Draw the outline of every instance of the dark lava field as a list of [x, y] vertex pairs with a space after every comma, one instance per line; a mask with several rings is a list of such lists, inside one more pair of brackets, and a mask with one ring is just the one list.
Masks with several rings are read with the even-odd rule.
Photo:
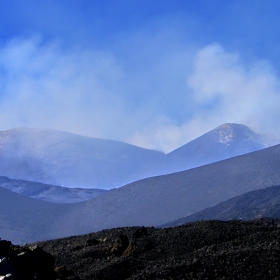
[[280, 220], [272, 219], [262, 219], [247, 222], [237, 221], [203, 221], [191, 223], [178, 227], [161, 229], [150, 227], [132, 227], [111, 229], [85, 235], [43, 242], [36, 244], [42, 249], [52, 255], [55, 259], [54, 267], [57, 274], [56, 279], [192, 279], [280, 279]]
[[0, 270], [0, 279], [73, 279], [181, 279], [280, 279], [280, 220], [272, 219], [261, 219], [247, 222], [239, 221], [220, 221], [216, 220], [196, 222], [177, 227], [161, 229], [150, 227], [132, 227], [111, 229], [89, 234], [48, 241], [22, 246], [15, 246], [6, 241], [0, 241], [0, 253], [1, 257]]

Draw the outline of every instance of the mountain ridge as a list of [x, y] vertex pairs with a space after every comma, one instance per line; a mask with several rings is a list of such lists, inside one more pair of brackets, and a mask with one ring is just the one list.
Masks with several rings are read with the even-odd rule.
[[106, 190], [89, 188], [91, 189], [75, 188], [69, 188], [60, 186], [52, 185], [29, 181], [12, 179], [5, 176], [0, 176], [0, 186], [4, 188], [31, 198], [38, 199], [51, 202], [64, 203], [74, 203], [84, 201], [102, 195], [108, 191]]
[[87, 233], [110, 228], [132, 226], [158, 226], [171, 222], [250, 191], [275, 185], [280, 185], [280, 145], [265, 149], [196, 168], [172, 174], [143, 179], [114, 190], [90, 200], [71, 204], [59, 204], [31, 199], [4, 189], [0, 188], [0, 235], [7, 239], [24, 243]]
[[119, 141], [94, 138], [77, 135], [70, 133], [53, 130], [31, 129], [14, 129], [0, 133], [0, 175], [9, 177], [15, 179], [21, 179], [51, 184], [73, 187], [85, 187], [110, 188], [120, 186], [135, 179], [135, 170], [139, 169], [141, 161], [152, 162], [159, 158], [165, 154], [159, 152], [141, 148], [128, 144]]
[[276, 138], [261, 135], [254, 132], [244, 125], [234, 124], [224, 124], [215, 129], [208, 132], [190, 142], [167, 154], [158, 151], [141, 148], [133, 145], [118, 141], [83, 136], [56, 130], [21, 128], [13, 129], [0, 132], [0, 175], [12, 178], [68, 187], [109, 189], [119, 187], [137, 180], [160, 175], [168, 174], [189, 169], [257, 150], [279, 142]]
[[248, 127], [242, 124], [226, 123], [206, 133], [184, 145], [167, 154], [168, 160], [172, 162], [173, 170], [176, 171], [182, 171], [191, 168], [196, 167], [226, 159], [266, 148], [275, 145], [280, 144], [280, 140], [270, 134], [258, 134]]

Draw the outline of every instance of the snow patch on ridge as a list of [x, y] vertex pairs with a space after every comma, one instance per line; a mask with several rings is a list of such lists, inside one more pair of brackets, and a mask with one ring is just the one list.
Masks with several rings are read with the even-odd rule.
[[219, 137], [219, 142], [224, 144], [228, 144], [226, 143], [233, 141], [234, 135], [234, 130], [231, 124], [223, 124], [217, 128]]

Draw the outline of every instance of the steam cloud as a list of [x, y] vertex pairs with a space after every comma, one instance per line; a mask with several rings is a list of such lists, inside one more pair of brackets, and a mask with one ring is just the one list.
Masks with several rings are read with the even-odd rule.
[[88, 50], [72, 50], [71, 52], [63, 51], [58, 42], [43, 44], [38, 37], [27, 39], [16, 39], [10, 42], [0, 50], [1, 82], [0, 127], [6, 129], [22, 126], [35, 127], [46, 127], [84, 134], [93, 134], [97, 136], [102, 136], [106, 130], [106, 125], [112, 118], [118, 121], [121, 117], [121, 106], [116, 93], [118, 89], [116, 85], [121, 76], [121, 71], [116, 64], [113, 57], [105, 53]]
[[187, 119], [182, 125], [176, 125], [170, 121], [164, 120], [158, 125], [152, 124], [142, 132], [137, 132], [132, 136], [131, 141], [139, 145], [161, 148], [165, 151], [170, 151], [179, 146], [226, 122], [242, 123], [249, 126], [259, 132], [271, 132], [280, 138], [280, 128], [279, 121], [280, 113], [278, 106], [280, 102], [279, 79], [275, 74], [271, 65], [266, 61], [258, 61], [251, 65], [247, 65], [238, 54], [227, 52], [218, 44], [212, 44], [199, 50], [196, 55], [194, 60], [192, 73], [187, 78], [187, 85], [190, 89], [189, 94], [194, 105], [192, 118]]
[[[40, 37], [14, 39], [0, 48], [0, 130], [18, 127], [33, 127], [52, 128], [97, 137], [115, 139], [148, 148], [157, 149], [169, 152], [221, 124], [227, 122], [243, 123], [258, 131], [271, 132], [280, 138], [279, 111], [277, 107], [280, 101], [279, 80], [270, 64], [264, 60], [249, 64], [241, 59], [240, 54], [227, 52], [218, 44], [209, 45], [196, 51], [195, 55], [189, 50], [164, 57], [161, 53], [145, 65], [146, 72], [142, 74], [135, 70], [135, 73], [113, 54], [108, 52], [79, 49], [64, 50], [58, 42], [45, 43]], [[163, 60], [155, 66], [155, 61], [159, 61]]]

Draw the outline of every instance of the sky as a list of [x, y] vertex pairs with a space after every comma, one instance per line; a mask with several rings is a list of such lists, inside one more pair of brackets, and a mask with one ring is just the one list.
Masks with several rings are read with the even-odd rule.
[[104, 1], [90, 0], [26, 0], [0, 0], [0, 130], [22, 127], [57, 129], [88, 136], [116, 140], [147, 148], [169, 152], [224, 123], [242, 123], [261, 133], [271, 132], [280, 139], [280, 40], [279, 23], [280, 2], [276, 0], [233, 0], [229, 1], [219, 0], [108, 0]]

